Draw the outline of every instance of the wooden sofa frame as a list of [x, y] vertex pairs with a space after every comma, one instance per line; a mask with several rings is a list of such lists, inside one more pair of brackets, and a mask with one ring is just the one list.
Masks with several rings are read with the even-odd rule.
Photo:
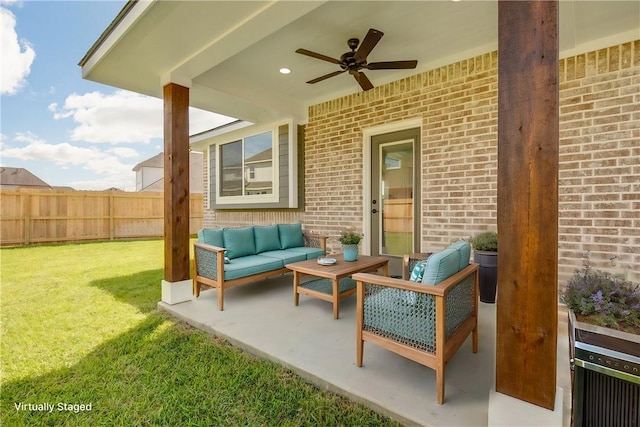
[[[224, 304], [224, 291], [229, 288], [240, 285], [265, 279], [287, 273], [291, 271], [285, 267], [235, 279], [231, 280], [225, 280], [224, 273], [224, 259], [226, 248], [213, 246], [205, 243], [195, 242], [194, 247], [193, 278], [193, 294], [197, 297], [199, 297], [202, 285], [213, 288], [218, 290], [217, 297], [218, 309], [222, 312]], [[203, 251], [213, 257], [213, 261], [216, 267], [216, 279], [199, 274], [198, 261], [198, 251]], [[304, 242], [306, 247], [317, 247], [326, 251], [326, 236], [312, 235], [303, 234]], [[222, 266], [222, 268], [217, 267]]]
[[[356, 363], [358, 367], [362, 367], [364, 345], [365, 341], [373, 343], [430, 368], [436, 371], [437, 400], [440, 405], [444, 402], [445, 388], [445, 368], [448, 361], [452, 358], [470, 333], [472, 337], [472, 353], [478, 353], [478, 264], [471, 264], [437, 285], [433, 286], [366, 273], [359, 273], [352, 276], [357, 282], [357, 316]], [[370, 331], [364, 330], [365, 288], [368, 284], [432, 295], [435, 297], [436, 322], [435, 331], [435, 354], [394, 340], [386, 336]], [[447, 295], [469, 276], [473, 276], [473, 307], [472, 314], [462, 322], [450, 336], [446, 339], [446, 307]]]

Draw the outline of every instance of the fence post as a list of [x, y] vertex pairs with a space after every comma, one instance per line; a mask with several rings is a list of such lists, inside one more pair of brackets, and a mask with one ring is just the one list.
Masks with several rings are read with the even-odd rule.
[[115, 240], [115, 221], [114, 217], [115, 213], [115, 209], [114, 205], [115, 201], [114, 194], [114, 190], [111, 190], [109, 194], [109, 239], [111, 240]]
[[21, 192], [23, 197], [24, 197], [23, 202], [25, 215], [24, 218], [24, 246], [28, 246], [30, 239], [30, 194]]

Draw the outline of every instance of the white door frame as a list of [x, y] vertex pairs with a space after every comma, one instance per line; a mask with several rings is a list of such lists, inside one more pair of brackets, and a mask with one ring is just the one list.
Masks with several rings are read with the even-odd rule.
[[[363, 218], [363, 223], [362, 228], [364, 234], [362, 249], [364, 255], [371, 255], [371, 236], [368, 235], [371, 228], [371, 220], [370, 216], [371, 204], [371, 179], [372, 165], [371, 140], [374, 136], [378, 135], [415, 128], [420, 128], [422, 133], [422, 116], [414, 118], [395, 122], [364, 128], [363, 129], [363, 204], [362, 208]], [[417, 175], [416, 180], [421, 181], [422, 177], [421, 169], [414, 171]], [[419, 218], [415, 218], [414, 221], [421, 221], [421, 214]]]

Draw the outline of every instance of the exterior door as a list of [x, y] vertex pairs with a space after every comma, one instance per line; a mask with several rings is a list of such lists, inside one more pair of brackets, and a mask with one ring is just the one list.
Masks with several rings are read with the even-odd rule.
[[373, 136], [371, 140], [372, 175], [371, 180], [371, 251], [372, 255], [381, 255], [393, 257], [401, 257], [406, 254], [415, 252], [419, 244], [419, 223], [417, 214], [419, 206], [419, 157], [416, 152], [419, 139], [419, 128]]

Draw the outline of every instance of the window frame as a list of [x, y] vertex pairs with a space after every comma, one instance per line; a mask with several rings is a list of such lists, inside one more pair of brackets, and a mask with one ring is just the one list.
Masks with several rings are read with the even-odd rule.
[[[270, 203], [277, 203], [279, 200], [279, 189], [280, 185], [279, 180], [279, 146], [277, 137], [278, 133], [278, 127], [268, 126], [270, 127], [252, 129], [248, 132], [239, 137], [228, 139], [211, 145], [209, 149], [215, 149], [216, 168], [215, 181], [216, 192], [215, 196], [217, 205], [261, 204]], [[245, 140], [252, 137], [266, 133], [271, 133], [271, 143], [272, 155], [271, 159], [272, 169], [271, 174], [272, 190], [271, 194], [264, 194], [225, 196], [221, 196], [221, 173], [220, 175], [222, 160], [221, 152], [223, 146], [240, 141], [242, 142], [242, 173], [243, 185], [245, 181]]]

